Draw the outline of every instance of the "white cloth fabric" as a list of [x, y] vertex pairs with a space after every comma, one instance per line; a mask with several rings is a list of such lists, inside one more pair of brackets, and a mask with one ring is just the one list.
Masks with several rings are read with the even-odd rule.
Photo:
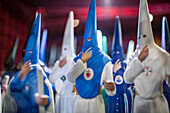
[[[97, 95], [95, 98], [91, 99], [86, 99], [82, 98], [78, 95], [76, 99], [73, 112], [76, 113], [105, 113], [105, 109], [104, 102], [102, 98], [102, 95]], [[68, 78], [70, 82], [75, 83], [76, 78], [80, 76], [80, 74], [84, 72], [87, 68], [87, 64], [85, 62], [85, 64], [79, 59], [73, 66], [70, 71], [68, 75]], [[112, 65], [111, 61], [107, 63], [104, 68], [102, 74], [101, 82], [100, 85], [102, 85], [103, 80], [110, 82], [108, 81], [113, 82]], [[106, 90], [106, 93], [110, 96], [111, 96], [115, 95], [116, 91], [116, 89], [112, 91]]]
[[[61, 61], [56, 61], [55, 65], [54, 66], [53, 70], [49, 77], [49, 81], [50, 80], [52, 84], [55, 84], [55, 88], [57, 92], [55, 99], [55, 112], [58, 113], [73, 113], [72, 110], [73, 112], [74, 103], [76, 96], [76, 94], [71, 92], [73, 91], [73, 86], [74, 84], [69, 82], [68, 79], [68, 71], [72, 66], [73, 65], [72, 62], [73, 62], [72, 58], [68, 57], [67, 58], [67, 63], [64, 67], [60, 68], [59, 66], [59, 62]], [[65, 80], [63, 79], [62, 81], [62, 77], [63, 77], [67, 78]]]
[[52, 100], [54, 100], [54, 96], [51, 84], [49, 80], [47, 79], [45, 79], [45, 83], [47, 86], [49, 90], [49, 95], [51, 99], [51, 101], [49, 107], [47, 109], [47, 113], [54, 113], [55, 109], [54, 105], [54, 101]]
[[126, 83], [134, 83], [137, 91], [139, 95], [136, 95], [134, 103], [134, 113], [169, 113], [168, 108], [167, 102], [163, 95], [161, 93], [161, 86], [164, 79], [170, 75], [170, 55], [162, 49], [155, 44], [153, 43], [149, 45], [149, 54], [145, 60], [141, 63], [137, 57], [134, 58], [131, 64], [127, 68], [125, 71], [124, 75], [124, 79]]

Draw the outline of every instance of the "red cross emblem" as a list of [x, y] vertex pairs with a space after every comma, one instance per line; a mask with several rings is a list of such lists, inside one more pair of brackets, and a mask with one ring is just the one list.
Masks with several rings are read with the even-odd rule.
[[148, 76], [152, 74], [152, 69], [149, 67], [145, 67], [144, 71], [146, 76]]

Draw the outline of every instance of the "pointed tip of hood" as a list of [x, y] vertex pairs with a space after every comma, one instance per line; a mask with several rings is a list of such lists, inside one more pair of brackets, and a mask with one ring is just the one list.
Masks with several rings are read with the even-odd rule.
[[11, 48], [7, 58], [5, 62], [5, 66], [7, 70], [12, 70], [15, 66], [15, 61], [17, 50], [19, 39], [20, 38], [16, 38], [16, 39], [12, 47]]
[[124, 56], [123, 45], [122, 38], [121, 23], [119, 18], [117, 15], [116, 19], [115, 28], [113, 37], [112, 48], [112, 56], [113, 62], [117, 60], [118, 59], [120, 59], [122, 62], [124, 60]]
[[22, 51], [22, 57], [24, 57], [27, 44], [32, 30], [36, 17], [37, 19], [38, 13], [39, 12], [36, 12], [32, 21], [32, 23], [28, 32], [24, 45]]
[[[89, 9], [87, 18], [86, 23], [84, 35], [84, 39], [83, 46], [82, 50], [85, 51], [90, 47], [98, 48], [97, 35], [97, 28], [96, 13], [96, 5], [95, 0], [91, 0], [90, 6]], [[86, 40], [89, 38], [90, 38], [90, 41]]]
[[140, 0], [139, 10], [138, 23], [138, 29], [137, 42], [139, 46], [140, 50], [143, 46], [148, 45], [153, 42], [154, 42], [153, 34], [152, 31], [152, 27], [150, 22], [149, 13], [147, 0]]
[[34, 64], [38, 63], [39, 55], [40, 39], [41, 22], [41, 15], [40, 12], [35, 20], [35, 22], [34, 22], [32, 30], [27, 44], [24, 58], [24, 63], [29, 60], [30, 60], [32, 64]]
[[74, 45], [74, 12], [72, 11], [70, 11], [67, 21], [65, 28], [63, 40], [62, 44], [61, 57], [68, 56], [72, 57], [75, 56]]

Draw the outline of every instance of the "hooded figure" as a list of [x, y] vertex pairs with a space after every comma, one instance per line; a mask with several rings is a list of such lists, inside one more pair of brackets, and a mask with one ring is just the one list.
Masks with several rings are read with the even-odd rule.
[[[37, 73], [37, 69], [41, 69], [42, 70], [41, 66], [39, 64], [39, 55], [40, 37], [41, 20], [41, 16], [39, 13], [33, 25], [33, 26], [28, 42], [26, 47], [24, 59], [24, 64], [28, 61], [32, 62], [31, 63], [32, 69], [21, 81], [19, 77], [20, 70], [15, 74], [13, 79], [10, 84], [9, 88], [11, 96], [14, 98], [17, 107], [16, 112], [17, 113], [37, 113], [39, 112], [38, 107], [38, 105], [35, 100], [35, 93], [38, 93], [38, 86]], [[46, 82], [47, 79], [45, 74], [43, 71], [44, 83], [44, 94], [47, 96], [48, 100], [47, 104], [45, 106], [46, 111], [49, 106], [51, 101], [52, 101], [50, 97], [49, 89], [45, 82]]]
[[[56, 94], [55, 100], [56, 106], [55, 105], [56, 111], [54, 112], [59, 113], [71, 113], [73, 112], [75, 97], [75, 91], [73, 91], [73, 86], [74, 84], [69, 82], [68, 79], [68, 71], [71, 67], [73, 61], [73, 57], [75, 57], [74, 44], [74, 15], [73, 11], [70, 11], [69, 16], [67, 21], [65, 30], [64, 35], [62, 47], [61, 53], [60, 60], [56, 61], [55, 66], [54, 64], [53, 70], [49, 77], [49, 81], [50, 80], [52, 84], [55, 84], [55, 89], [57, 93]], [[61, 64], [65, 63], [64, 64], [64, 65]]]
[[134, 113], [169, 113], [167, 101], [162, 93], [163, 91], [162, 84], [165, 79], [169, 86], [170, 84], [168, 80], [168, 79], [170, 75], [170, 55], [164, 50], [157, 45], [155, 44], [153, 36], [151, 24], [149, 20], [149, 16], [148, 5], [146, 0], [140, 0], [139, 12], [138, 25], [138, 37], [141, 45], [139, 46], [142, 48], [140, 53], [139, 54], [137, 58], [136, 56], [128, 68], [126, 68], [124, 75], [124, 79], [126, 83], [130, 83], [128, 84], [134, 83], [136, 90], [136, 94], [134, 102]]
[[[170, 53], [170, 38], [168, 24], [166, 17], [163, 17], [162, 22], [162, 28], [161, 43], [161, 47], [169, 53]], [[164, 80], [163, 87], [163, 93], [165, 96], [168, 102], [169, 109], [170, 111], [170, 89]]]
[[[78, 95], [76, 99], [73, 113], [103, 113], [105, 112], [104, 103], [101, 94], [101, 87], [103, 80], [110, 81], [114, 84], [113, 80], [112, 71], [112, 66], [110, 57], [105, 54], [98, 46], [97, 37], [97, 33], [96, 12], [96, 5], [95, 0], [91, 0], [91, 4], [90, 5], [86, 23], [85, 31], [84, 33], [83, 46], [81, 52], [74, 58], [74, 62], [73, 66], [69, 72], [69, 74], [68, 78], [70, 82], [75, 83], [76, 83], [77, 95]], [[88, 61], [83, 63], [83, 62], [82, 58], [84, 54], [88, 54], [88, 50], [92, 56]], [[116, 92], [115, 88], [111, 91], [106, 89], [106, 93], [109, 95], [114, 95]]]
[[130, 92], [128, 88], [130, 85], [125, 83], [123, 79], [123, 74], [126, 67], [126, 63], [125, 62], [123, 46], [122, 37], [121, 26], [120, 21], [118, 15], [116, 18], [115, 30], [113, 39], [112, 48], [112, 61], [113, 65], [117, 60], [118, 59], [120, 59], [121, 65], [122, 63], [122, 68], [115, 73], [113, 71], [113, 79], [115, 82], [117, 91], [115, 96], [108, 96], [107, 107], [107, 113], [117, 113], [115, 112], [122, 113], [130, 113], [131, 111], [131, 96]]
[[41, 66], [42, 66], [45, 73], [46, 73], [47, 77], [50, 75], [51, 71], [47, 66], [45, 61], [46, 55], [46, 48], [47, 38], [47, 34], [48, 32], [45, 28], [43, 31], [41, 43], [40, 52], [40, 61], [39, 61]]

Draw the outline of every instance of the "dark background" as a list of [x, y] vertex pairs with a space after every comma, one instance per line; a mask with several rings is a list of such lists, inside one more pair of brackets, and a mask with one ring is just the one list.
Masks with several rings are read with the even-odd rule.
[[[4, 62], [16, 38], [19, 37], [19, 44], [17, 52], [16, 61], [16, 65], [21, 58], [21, 52], [27, 35], [30, 27], [32, 23], [31, 22], [33, 18], [36, 11], [42, 12], [42, 29], [48, 29], [48, 35], [47, 50], [46, 59], [48, 64], [49, 56], [49, 51], [52, 44], [57, 50], [57, 55], [56, 59], [58, 59], [60, 54], [60, 50], [65, 26], [69, 11], [73, 10], [76, 18], [80, 19], [80, 24], [75, 30], [75, 35], [77, 38], [77, 49], [76, 53], [78, 54], [80, 52], [82, 45], [82, 41], [88, 9], [91, 0], [1, 0], [0, 3], [0, 71], [4, 70]], [[109, 54], [111, 53], [111, 49], [115, 20], [116, 15], [120, 15], [119, 16], [121, 20], [122, 29], [122, 33], [124, 48], [125, 53], [126, 53], [129, 40], [134, 40], [136, 45], [137, 25], [139, 0], [96, 0], [97, 8], [97, 26], [108, 39]], [[152, 26], [155, 40], [159, 46], [161, 42], [161, 33], [162, 17], [165, 16], [167, 17], [169, 24], [170, 22], [170, 0], [148, 0], [149, 8], [150, 12], [153, 16]]]

